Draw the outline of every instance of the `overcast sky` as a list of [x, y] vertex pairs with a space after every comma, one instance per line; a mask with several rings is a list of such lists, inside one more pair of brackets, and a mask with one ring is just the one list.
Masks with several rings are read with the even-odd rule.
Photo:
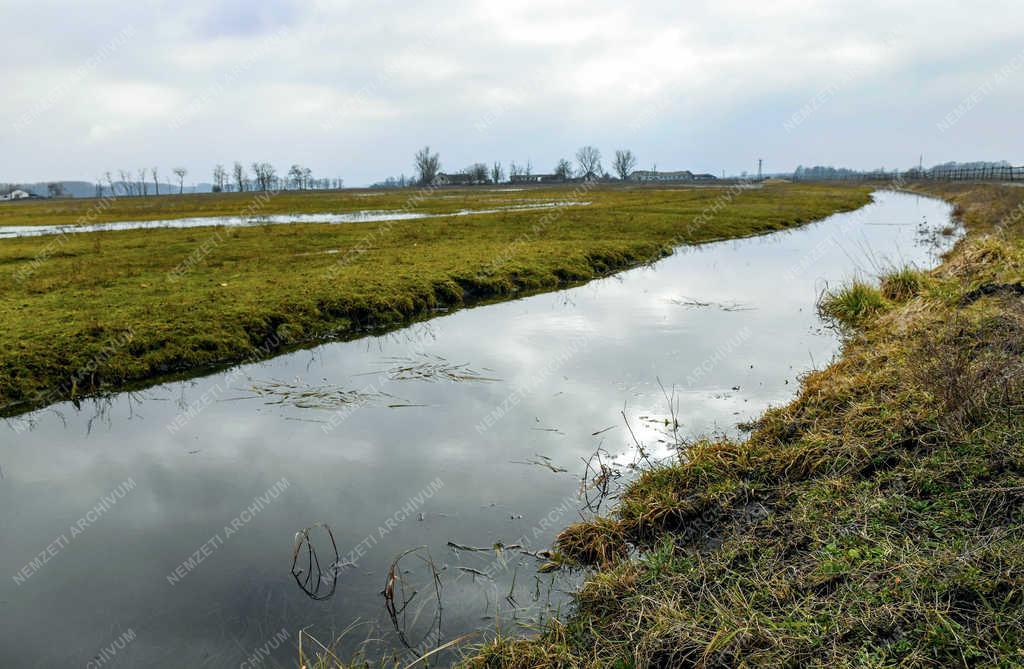
[[617, 148], [631, 148], [643, 167], [736, 173], [755, 169], [760, 156], [769, 172], [813, 164], [894, 168], [953, 160], [1005, 160], [1024, 165], [1021, 113], [1024, 108], [1024, 3], [1019, 0], [715, 0], [443, 2], [245, 1], [61, 2], [0, 0], [4, 36], [0, 66], [0, 182], [96, 178], [108, 170], [160, 166], [165, 176], [177, 164], [190, 169], [186, 182], [208, 181], [215, 163], [270, 161], [282, 172], [295, 162], [311, 167], [316, 176], [342, 177], [353, 186], [412, 171], [412, 154], [425, 143], [440, 151], [443, 169], [454, 171], [476, 161], [532, 162], [535, 172], [547, 171], [583, 144], [597, 145], [607, 157]]

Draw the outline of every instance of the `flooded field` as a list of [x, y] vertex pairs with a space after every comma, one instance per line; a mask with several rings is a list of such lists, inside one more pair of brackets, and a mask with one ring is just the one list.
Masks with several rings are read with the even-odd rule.
[[267, 225], [323, 223], [332, 224], [398, 221], [454, 216], [484, 215], [505, 212], [518, 212], [561, 207], [586, 206], [590, 202], [566, 201], [555, 201], [540, 203], [512, 205], [498, 208], [461, 210], [449, 213], [430, 213], [407, 211], [362, 211], [343, 213], [294, 214], [273, 214], [253, 216], [210, 216], [141, 221], [125, 221], [68, 225], [42, 225], [0, 226], [0, 239], [95, 232], [134, 230], [138, 229], [191, 228], [215, 226], [228, 227], [243, 227]]

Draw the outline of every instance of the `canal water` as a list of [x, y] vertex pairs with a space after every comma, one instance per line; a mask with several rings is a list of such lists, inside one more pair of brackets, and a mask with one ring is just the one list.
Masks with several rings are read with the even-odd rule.
[[906, 264], [929, 268], [952, 242], [950, 208], [939, 200], [879, 191], [870, 206], [787, 232], [685, 248], [654, 264], [571, 289], [445, 314], [388, 335], [328, 344], [206, 376], [74, 406], [66, 402], [0, 424], [0, 667], [294, 667], [301, 629], [345, 657], [415, 656], [469, 632], [527, 632], [546, 617], [566, 612], [578, 574], [540, 573], [545, 550], [562, 527], [611, 502], [580, 481], [596, 453], [610, 467], [628, 479], [632, 465], [671, 456], [679, 444], [703, 435], [743, 436], [736, 426], [793, 397], [803, 373], [827, 365], [839, 349], [839, 337], [818, 320], [814, 305], [823, 288]]

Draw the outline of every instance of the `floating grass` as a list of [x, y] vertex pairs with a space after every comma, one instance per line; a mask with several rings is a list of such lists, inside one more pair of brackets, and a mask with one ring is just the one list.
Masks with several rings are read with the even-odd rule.
[[415, 356], [403, 357], [394, 357], [386, 359], [387, 367], [385, 373], [390, 380], [397, 381], [426, 381], [430, 382], [445, 381], [460, 383], [465, 382], [495, 382], [501, 379], [487, 376], [473, 369], [467, 363], [455, 364], [436, 354], [421, 353]]
[[384, 393], [348, 389], [328, 384], [320, 385], [311, 385], [298, 380], [289, 382], [274, 379], [253, 381], [249, 388], [255, 397], [263, 398], [268, 405], [284, 405], [302, 409], [334, 410], [347, 407], [356, 407], [386, 399], [395, 399], [392, 395]]

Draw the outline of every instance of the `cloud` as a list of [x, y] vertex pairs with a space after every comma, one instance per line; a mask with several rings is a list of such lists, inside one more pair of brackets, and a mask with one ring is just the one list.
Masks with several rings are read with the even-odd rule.
[[[1024, 100], [1023, 71], [988, 95], [948, 133], [937, 133], [934, 124], [1020, 52], [1015, 28], [1024, 18], [1024, 5], [984, 0], [967, 7], [953, 0], [933, 1], [924, 20], [918, 2], [869, 0], [808, 6], [802, 0], [674, 2], [651, 0], [641, 7], [603, 0], [553, 3], [527, 0], [509, 5], [453, 0], [417, 4], [332, 2], [203, 3], [191, 0], [134, 7], [102, 0], [86, 9], [53, 2], [11, 9], [9, 45], [0, 72], [8, 88], [0, 102], [0, 124], [16, 129], [2, 137], [4, 160], [0, 181], [81, 177], [124, 166], [184, 164], [198, 180], [217, 162], [269, 160], [282, 166], [301, 161], [322, 175], [342, 175], [353, 185], [410, 170], [411, 154], [426, 142], [440, 149], [445, 167], [455, 169], [476, 161], [527, 161], [544, 170], [586, 142], [610, 152], [626, 144], [647, 164], [715, 172], [751, 169], [762, 156], [771, 170], [821, 162], [863, 167], [911, 165], [922, 151], [932, 163], [953, 159], [1016, 159], [1022, 141], [1006, 131]], [[828, 98], [789, 131], [784, 124], [818, 96]]]

